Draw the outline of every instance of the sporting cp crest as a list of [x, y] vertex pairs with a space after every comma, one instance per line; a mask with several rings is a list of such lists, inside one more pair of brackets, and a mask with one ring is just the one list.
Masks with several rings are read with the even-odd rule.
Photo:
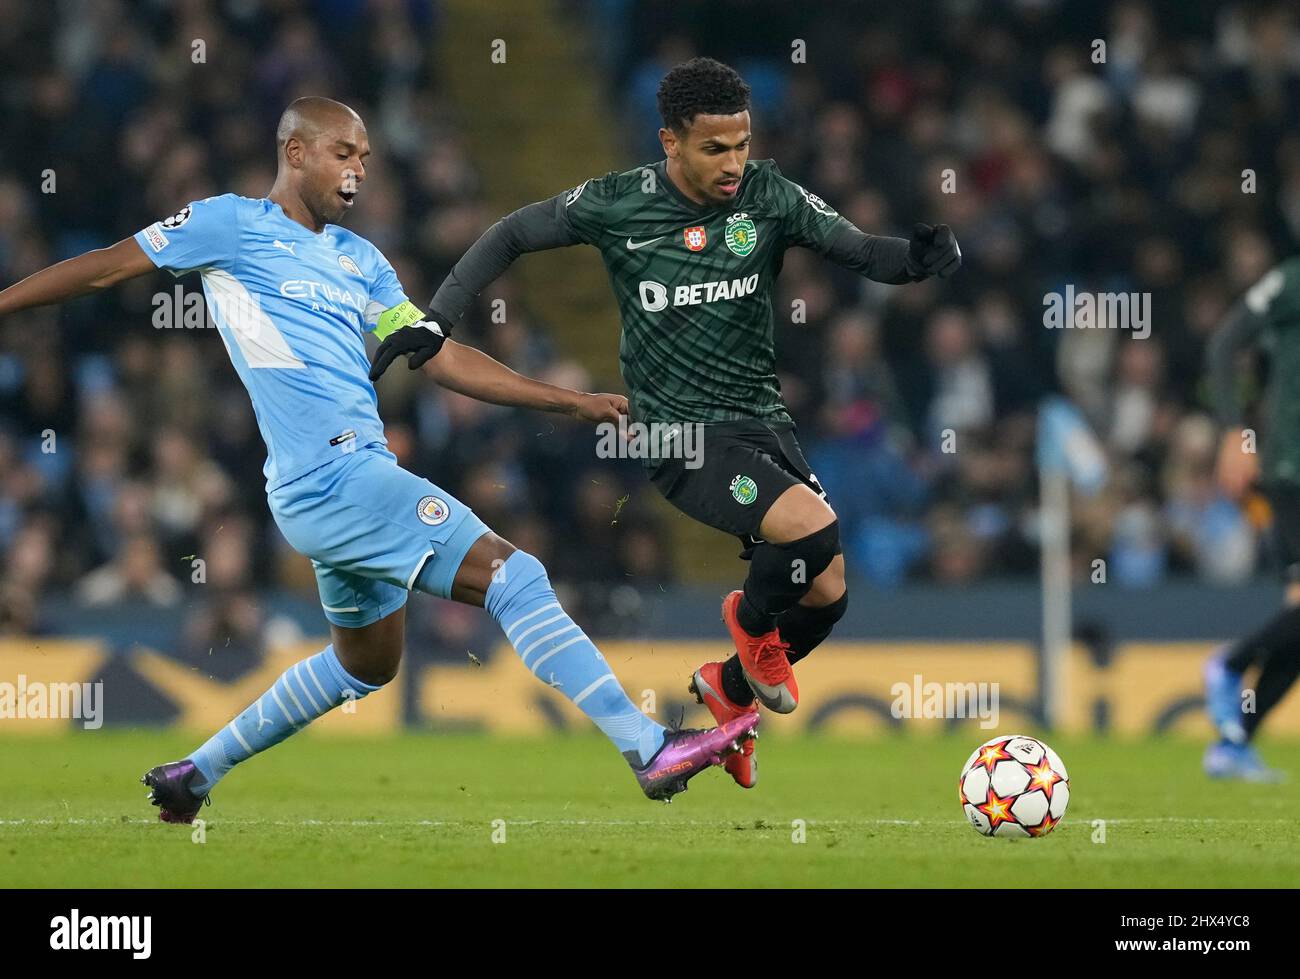
[[730, 251], [739, 256], [746, 256], [752, 252], [756, 244], [757, 237], [755, 224], [745, 212], [732, 215], [727, 221], [727, 228], [725, 236], [726, 244]]
[[704, 226], [687, 227], [683, 232], [685, 245], [690, 251], [695, 252], [701, 251], [707, 245], [707, 235]]
[[743, 505], [752, 504], [757, 499], [758, 491], [755, 481], [747, 475], [737, 474], [730, 483], [730, 490], [735, 500]]

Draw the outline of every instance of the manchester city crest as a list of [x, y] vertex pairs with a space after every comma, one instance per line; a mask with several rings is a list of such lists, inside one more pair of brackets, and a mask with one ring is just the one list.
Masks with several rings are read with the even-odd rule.
[[427, 525], [436, 526], [445, 522], [449, 515], [449, 506], [441, 499], [434, 496], [426, 496], [419, 501], [417, 510], [419, 519]]

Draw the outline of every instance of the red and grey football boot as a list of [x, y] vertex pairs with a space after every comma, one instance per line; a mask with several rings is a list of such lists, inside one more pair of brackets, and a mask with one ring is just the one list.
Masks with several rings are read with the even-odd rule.
[[746, 680], [762, 705], [778, 713], [792, 713], [798, 705], [798, 687], [787, 657], [789, 648], [775, 628], [762, 636], [751, 636], [740, 624], [737, 617], [737, 607], [744, 593], [737, 589], [726, 596], [722, 604], [722, 616], [737, 650]]
[[[721, 674], [724, 664], [720, 662], [709, 662], [700, 667], [694, 674], [687, 689], [696, 697], [697, 702], [704, 704], [718, 724], [722, 724], [753, 710], [752, 706], [740, 706], [726, 696], [721, 679]], [[723, 764], [724, 769], [730, 774], [737, 784], [746, 789], [754, 787], [757, 781], [757, 770], [755, 738], [750, 738], [743, 743], [741, 751], [727, 756]]]
[[148, 798], [152, 804], [159, 807], [159, 817], [162, 822], [191, 824], [204, 802], [210, 803], [210, 797], [206, 794], [197, 797], [188, 786], [193, 782], [202, 780], [202, 775], [192, 761], [188, 759], [161, 765], [150, 770], [142, 776], [141, 782], [151, 789]]
[[723, 761], [725, 757], [740, 751], [744, 742], [754, 737], [759, 721], [758, 712], [751, 711], [709, 730], [681, 729], [667, 732], [664, 743], [646, 765], [632, 768], [646, 797], [670, 802], [673, 796], [687, 789], [687, 782], [700, 772]]

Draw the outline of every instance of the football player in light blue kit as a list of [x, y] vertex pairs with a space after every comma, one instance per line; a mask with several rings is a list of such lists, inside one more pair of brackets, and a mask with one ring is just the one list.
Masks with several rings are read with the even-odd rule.
[[633, 706], [599, 651], [562, 609], [539, 561], [493, 534], [468, 507], [437, 485], [400, 468], [386, 446], [364, 341], [366, 332], [386, 341], [380, 356], [388, 361], [407, 351], [412, 370], [429, 361], [431, 374], [445, 387], [489, 402], [565, 412], [590, 421], [617, 420], [627, 402], [617, 395], [583, 394], [522, 377], [478, 351], [454, 342], [408, 300], [390, 264], [372, 244], [335, 224], [354, 204], [370, 151], [365, 126], [352, 109], [326, 98], [297, 99], [284, 113], [277, 130], [278, 174], [268, 198], [254, 200], [227, 194], [201, 201], [117, 244], [52, 266], [0, 292], [0, 315], [77, 296], [162, 268], [177, 274], [198, 269], [213, 322], [250, 397], [268, 453], [265, 471], [271, 513], [291, 546], [312, 559], [332, 643], [289, 669], [263, 695], [184, 760], [158, 765], [143, 777], [164, 822], [191, 822], [210, 790], [233, 766], [282, 740], [341, 703], [373, 693], [396, 675], [404, 644], [404, 609], [410, 589], [485, 607], [504, 631], [528, 670], [576, 704], [624, 754], [648, 797], [670, 799], [690, 778], [737, 749], [757, 724], [757, 713], [706, 731], [668, 731]]

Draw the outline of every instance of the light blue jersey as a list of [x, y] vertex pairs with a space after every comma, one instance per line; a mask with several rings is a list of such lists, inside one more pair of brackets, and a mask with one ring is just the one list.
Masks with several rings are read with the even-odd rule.
[[196, 202], [135, 234], [135, 240], [156, 265], [177, 274], [199, 270], [208, 307], [237, 372], [248, 391], [268, 453], [265, 470], [268, 492], [362, 445], [385, 442], [362, 334], [374, 329], [380, 314], [407, 301], [391, 264], [370, 242], [341, 227], [329, 225], [318, 235], [288, 217], [277, 203], [227, 194]]
[[359, 629], [404, 606], [408, 591], [417, 586], [442, 597], [450, 596], [455, 575], [469, 548], [488, 529], [468, 507], [434, 483], [401, 469], [386, 448], [363, 336], [400, 305], [407, 320], [421, 315], [408, 302], [389, 262], [370, 242], [331, 224], [318, 234], [291, 220], [275, 202], [224, 195], [197, 202], [139, 232], [134, 238], [155, 264], [176, 274], [198, 269], [212, 318], [250, 397], [268, 453], [265, 469], [269, 506], [278, 526], [295, 549], [312, 559], [325, 615], [334, 624]]

